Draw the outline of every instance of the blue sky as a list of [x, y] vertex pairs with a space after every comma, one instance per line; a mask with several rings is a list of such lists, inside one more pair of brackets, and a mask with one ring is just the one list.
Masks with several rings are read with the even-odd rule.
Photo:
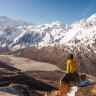
[[57, 20], [69, 25], [76, 21], [81, 20], [79, 19], [87, 18], [93, 14], [96, 13], [96, 0], [0, 0], [0, 16], [7, 16], [14, 19], [21, 19], [32, 22], [36, 24], [39, 24], [50, 23], [54, 21], [58, 21]]

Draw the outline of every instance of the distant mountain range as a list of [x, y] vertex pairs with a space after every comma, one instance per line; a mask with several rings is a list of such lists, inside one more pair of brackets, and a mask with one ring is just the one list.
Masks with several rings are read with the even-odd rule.
[[54, 22], [53, 22], [50, 24], [46, 24], [38, 25], [32, 24], [32, 23], [21, 20], [13, 20], [5, 16], [0, 17], [0, 47], [7, 48], [14, 51], [15, 50], [24, 48], [30, 46], [36, 46], [37, 48], [48, 47], [57, 46], [55, 45], [62, 47], [62, 46], [66, 46], [70, 48], [72, 49], [70, 50], [74, 50], [74, 47], [78, 48], [78, 50], [81, 50], [81, 46], [82, 46], [89, 51], [90, 51], [90, 49], [95, 52], [96, 52], [96, 14], [91, 15], [88, 19], [84, 19], [76, 22], [71, 25], [64, 24], [58, 21]]

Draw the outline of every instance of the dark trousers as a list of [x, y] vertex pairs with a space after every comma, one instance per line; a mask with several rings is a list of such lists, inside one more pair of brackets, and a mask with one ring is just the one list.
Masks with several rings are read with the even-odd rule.
[[72, 73], [68, 74], [67, 74], [63, 76], [61, 81], [64, 83], [77, 82], [78, 82], [79, 78], [79, 76], [77, 72]]

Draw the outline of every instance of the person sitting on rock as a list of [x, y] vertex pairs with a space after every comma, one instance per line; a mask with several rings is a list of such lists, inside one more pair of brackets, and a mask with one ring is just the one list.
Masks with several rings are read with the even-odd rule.
[[61, 82], [62, 81], [66, 83], [70, 83], [70, 81], [73, 81], [78, 82], [77, 79], [78, 81], [78, 76], [79, 76], [77, 72], [76, 73], [77, 65], [77, 64], [73, 56], [73, 54], [69, 54], [68, 56], [67, 65], [67, 69], [65, 75], [61, 78]]

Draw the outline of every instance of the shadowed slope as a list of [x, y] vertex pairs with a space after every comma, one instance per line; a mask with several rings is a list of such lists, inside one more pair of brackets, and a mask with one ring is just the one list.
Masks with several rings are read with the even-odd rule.
[[[36, 91], [34, 90], [42, 91], [46, 91], [44, 92], [49, 91], [56, 90], [56, 88], [44, 83], [29, 76], [24, 74], [25, 73], [19, 72], [21, 71], [17, 69], [11, 66], [10, 66], [3, 62], [0, 62], [0, 68], [1, 66], [0, 71], [0, 76], [1, 74], [0, 79], [0, 87], [4, 87], [9, 86], [10, 83], [18, 84], [23, 85], [27, 85], [29, 89]], [[3, 90], [2, 88], [1, 92]]]

